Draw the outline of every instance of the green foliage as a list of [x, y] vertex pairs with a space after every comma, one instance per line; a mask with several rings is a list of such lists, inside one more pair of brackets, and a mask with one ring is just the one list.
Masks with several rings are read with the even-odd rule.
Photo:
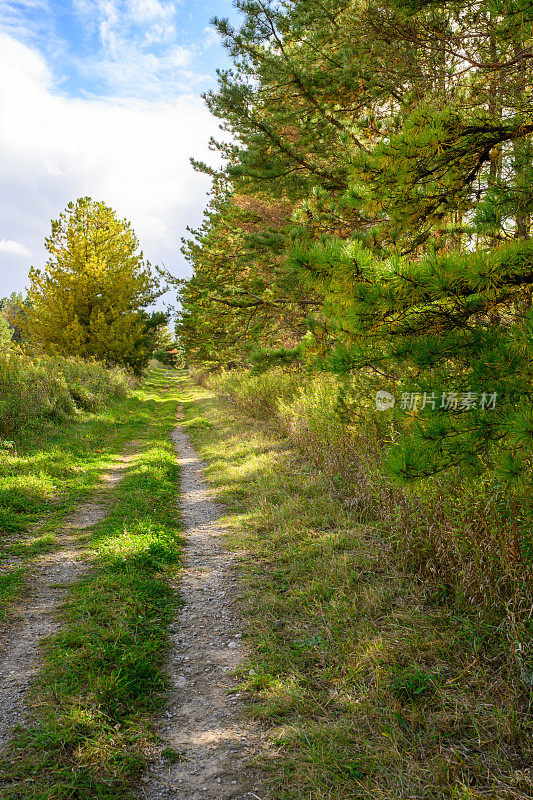
[[180, 297], [183, 309], [177, 330], [186, 361], [211, 369], [248, 364], [259, 340], [265, 346], [283, 343], [287, 348], [295, 347], [306, 331], [306, 318], [310, 307], [319, 305], [311, 292], [301, 293], [298, 288], [278, 287], [274, 275], [281, 281], [283, 271], [278, 263], [280, 250], [284, 242], [291, 208], [289, 203], [259, 196], [245, 197], [230, 194], [217, 184], [202, 228], [194, 232], [194, 238], [184, 243], [183, 253], [196, 269], [193, 278], [182, 287]]
[[[3, 589], [0, 595], [0, 616], [8, 615], [13, 600], [26, 585], [26, 574], [31, 564], [61, 545], [61, 524], [65, 515], [100, 488], [102, 473], [112, 468], [127, 442], [137, 437], [153, 423], [154, 405], [150, 398], [130, 389], [129, 380], [112, 391], [112, 376], [106, 375], [101, 364], [97, 366], [102, 375], [102, 386], [108, 385], [108, 391], [97, 409], [67, 417], [37, 417], [22, 421], [11, 440], [0, 440], [0, 532], [0, 570], [4, 575]], [[71, 380], [79, 377], [80, 384], [96, 385], [95, 376], [84, 370], [85, 364], [69, 360], [67, 365], [71, 370]], [[120, 382], [121, 374], [117, 370], [116, 378]]]
[[14, 292], [8, 297], [0, 298], [0, 352], [5, 350], [11, 346], [14, 341], [20, 341], [21, 335], [20, 328], [14, 324], [16, 316], [24, 310], [25, 303], [21, 294]]
[[155, 359], [165, 366], [174, 368], [183, 367], [183, 354], [181, 345], [176, 340], [167, 324], [165, 324], [157, 329], [157, 339], [153, 355]]
[[[157, 297], [156, 284], [148, 265], [138, 251], [138, 242], [128, 221], [117, 219], [115, 213], [102, 202], [97, 202], [85, 197], [69, 204], [58, 220], [52, 221], [51, 235], [46, 240], [46, 248], [50, 257], [43, 271], [31, 268], [27, 307], [18, 319], [30, 342], [52, 354], [100, 359], [110, 363], [128, 366], [138, 373], [142, 371], [153, 351], [154, 316], [143, 310]], [[158, 326], [166, 321], [166, 316], [157, 314]]]
[[[396, 408], [385, 415], [393, 431], [385, 451], [391, 473], [407, 482], [461, 466], [465, 474], [484, 474], [524, 485], [531, 479], [532, 331], [533, 254], [530, 225], [533, 211], [532, 18], [524, 3], [503, 4], [485, 0], [472, 3], [395, 0], [386, 3], [309, 0], [287, 4], [238, 0], [243, 23], [237, 28], [225, 20], [214, 20], [232, 60], [232, 69], [221, 73], [218, 91], [207, 95], [208, 106], [234, 136], [234, 146], [219, 145], [227, 167], [215, 175], [214, 197], [197, 244], [188, 250], [196, 272], [183, 291], [183, 343], [189, 363], [212, 367], [319, 365], [343, 378], [340, 400], [344, 422], [358, 422], [365, 392], [387, 391], [396, 395]], [[266, 230], [241, 212], [287, 203], [284, 223]], [[298, 324], [280, 324], [280, 313]], [[417, 407], [405, 405], [412, 397], [421, 398]]]
[[24, 576], [24, 569], [16, 567], [0, 575], [0, 621], [5, 615], [5, 608], [6, 600], [11, 600], [23, 584]]
[[348, 392], [353, 383], [352, 374], [363, 371], [385, 376], [384, 389], [393, 384], [397, 400], [396, 415], [411, 417], [410, 434], [392, 449], [389, 462], [393, 472], [408, 479], [431, 474], [457, 464], [478, 472], [488, 468], [510, 478], [526, 480], [531, 468], [532, 437], [531, 433], [533, 316], [528, 301], [528, 285], [533, 279], [533, 247], [531, 241], [518, 241], [496, 249], [469, 253], [433, 253], [416, 261], [396, 257], [380, 262], [358, 243], [338, 243], [293, 252], [294, 268], [313, 276], [309, 279], [319, 282], [325, 297], [324, 312], [342, 328], [328, 361], [336, 372], [346, 378]]
[[226, 372], [222, 372], [211, 378], [210, 385], [230, 400], [242, 410], [256, 417], [267, 419], [276, 415], [281, 402], [291, 400], [300, 392], [301, 377], [294, 373], [284, 372], [279, 368], [265, 373], [249, 375], [244, 371], [233, 370]]
[[0, 315], [0, 350], [4, 351], [11, 345], [12, 337], [12, 332], [9, 325], [8, 321], [4, 317]]
[[165, 747], [161, 753], [161, 757], [165, 759], [172, 764], [179, 763], [187, 759], [183, 753], [178, 752], [170, 747]]
[[434, 677], [422, 670], [418, 669], [404, 669], [397, 674], [391, 683], [391, 690], [399, 700], [406, 701], [415, 700], [433, 690], [435, 681]]

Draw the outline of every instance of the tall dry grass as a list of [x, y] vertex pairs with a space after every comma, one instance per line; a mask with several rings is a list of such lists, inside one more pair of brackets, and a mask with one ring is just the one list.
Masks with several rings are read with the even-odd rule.
[[73, 415], [79, 410], [97, 411], [112, 400], [125, 397], [131, 380], [125, 372], [117, 368], [109, 369], [99, 362], [73, 358], [55, 357], [43, 355], [33, 356], [10, 347], [0, 354], [0, 439], [9, 439], [43, 420], [60, 420]]
[[237, 549], [243, 577], [243, 619], [246, 623], [248, 658], [241, 671], [243, 692], [250, 713], [264, 723], [269, 741], [261, 759], [276, 798], [346, 800], [423, 800], [516, 800], [531, 797], [531, 722], [526, 668], [520, 680], [515, 649], [526, 642], [516, 637], [510, 647], [504, 631], [511, 630], [512, 618], [499, 608], [496, 619], [488, 606], [461, 607], [449, 591], [443, 591], [439, 581], [406, 568], [417, 546], [412, 539], [395, 540], [402, 531], [402, 517], [411, 532], [430, 518], [427, 496], [393, 485], [380, 470], [380, 445], [392, 435], [378, 420], [345, 429], [336, 415], [335, 386], [327, 379], [281, 378], [297, 387], [292, 400], [281, 402], [274, 418], [258, 423], [257, 416], [266, 413], [256, 389], [271, 378], [253, 379], [256, 412], [250, 404], [254, 393], [240, 391], [236, 374], [213, 380], [221, 394], [229, 378], [227, 397], [242, 403], [240, 411], [207, 390], [185, 384], [182, 395], [186, 429], [207, 463], [206, 476], [227, 511], [228, 545]]
[[235, 371], [220, 374], [209, 378], [209, 386], [246, 414], [274, 425], [303, 455], [305, 459], [326, 475], [333, 491], [363, 521], [377, 526], [388, 539], [401, 568], [416, 573], [426, 582], [428, 599], [436, 603], [452, 601], [497, 619], [508, 634], [512, 652], [524, 674], [533, 676], [530, 650], [527, 645], [533, 600], [531, 536], [532, 522], [527, 510], [527, 492], [501, 484], [492, 476], [466, 477], [456, 470], [409, 486], [398, 485], [383, 468], [383, 455], [392, 436], [382, 418], [369, 408], [363, 410], [356, 424], [347, 425], [341, 421], [338, 411], [338, 384], [332, 375], [309, 376], [274, 369], [260, 375]]

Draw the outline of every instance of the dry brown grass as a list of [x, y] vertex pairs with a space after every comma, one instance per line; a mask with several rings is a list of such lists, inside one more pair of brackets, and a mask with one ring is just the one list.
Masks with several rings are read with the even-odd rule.
[[[533, 550], [526, 540], [533, 524], [528, 514], [526, 493], [500, 484], [488, 477], [464, 478], [458, 471], [426, 480], [411, 487], [399, 486], [384, 471], [381, 460], [391, 435], [371, 413], [363, 414], [357, 425], [347, 426], [340, 421], [337, 411], [337, 384], [332, 376], [322, 375], [311, 378], [299, 374], [274, 371], [258, 376], [242, 373], [225, 373], [206, 382], [239, 409], [254, 418], [268, 421], [294, 445], [310, 464], [320, 470], [339, 499], [354, 515], [377, 524], [394, 550], [397, 562], [402, 568], [417, 572], [426, 582], [429, 595], [442, 600], [452, 598], [460, 605], [478, 609], [502, 624], [509, 638], [511, 659], [524, 650], [533, 601]], [[523, 656], [517, 665], [523, 668]]]

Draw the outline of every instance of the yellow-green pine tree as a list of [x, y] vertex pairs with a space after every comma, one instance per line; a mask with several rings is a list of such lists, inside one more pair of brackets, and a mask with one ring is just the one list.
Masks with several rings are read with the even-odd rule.
[[29, 305], [24, 322], [29, 341], [48, 352], [100, 359], [141, 369], [149, 354], [146, 345], [146, 313], [142, 310], [155, 298], [155, 284], [148, 264], [138, 250], [138, 241], [128, 221], [117, 219], [115, 212], [103, 203], [84, 197], [69, 204], [58, 220], [52, 221], [51, 234], [45, 241], [50, 258], [43, 270], [32, 268], [30, 272]]

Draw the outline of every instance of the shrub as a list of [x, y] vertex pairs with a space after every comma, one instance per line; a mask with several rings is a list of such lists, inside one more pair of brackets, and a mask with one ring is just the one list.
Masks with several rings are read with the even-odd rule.
[[277, 417], [280, 402], [292, 400], [300, 391], [302, 377], [300, 373], [284, 371], [276, 368], [256, 375], [245, 370], [236, 370], [223, 372], [213, 375], [207, 380], [199, 381], [207, 384], [221, 395], [231, 401], [237, 408], [253, 417], [266, 420]]

